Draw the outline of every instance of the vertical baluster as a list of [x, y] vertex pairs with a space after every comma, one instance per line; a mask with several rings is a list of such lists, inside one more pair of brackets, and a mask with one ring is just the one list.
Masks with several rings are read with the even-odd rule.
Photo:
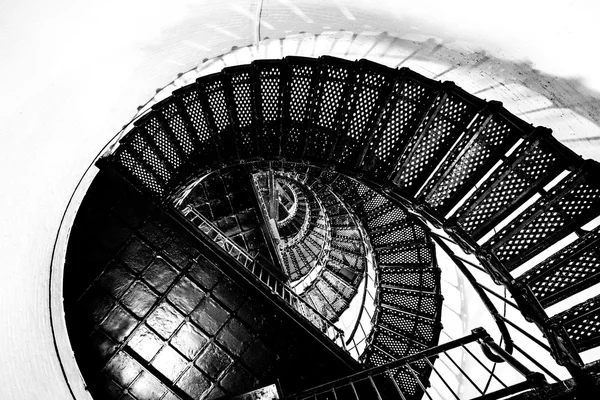
[[452, 363], [468, 381], [475, 387], [478, 392], [482, 395], [484, 394], [483, 392], [475, 383], [469, 376], [469, 375], [465, 373], [463, 369], [449, 356], [445, 350], [443, 353]]
[[407, 364], [405, 365], [409, 372], [416, 380], [419, 386], [427, 396], [430, 400], [433, 400], [431, 396], [428, 392], [427, 389], [422, 383], [419, 377], [419, 376], [409, 364]]
[[452, 394], [456, 400], [461, 400], [455, 392], [446, 381], [442, 375], [438, 372], [434, 366], [429, 360], [426, 356], [424, 359], [426, 362], [432, 369], [440, 379], [442, 382], [448, 389]]
[[360, 399], [357, 392], [355, 387], [353, 383], [354, 382], [351, 382], [349, 383], [357, 400], [361, 400]]
[[[390, 373], [389, 376], [390, 380], [391, 380], [396, 391], [402, 400], [406, 400], [406, 398], [402, 392], [402, 391], [398, 385], [395, 378], [394, 379], [393, 373]], [[394, 369], [397, 370], [398, 368]], [[391, 372], [390, 370], [389, 372]]]
[[552, 378], [555, 382], [559, 382], [561, 380], [560, 379], [546, 368], [539, 362], [522, 349], [518, 346], [514, 344], [515, 349], [544, 372], [547, 375]]
[[377, 396], [377, 398], [378, 400], [382, 400], [382, 398], [379, 392], [373, 379], [372, 380], [372, 376], [369, 376], [368, 378], [370, 382], [370, 383], [374, 390]]
[[333, 389], [331, 390], [334, 398], [334, 400], [338, 400], [337, 394], [335, 388], [331, 388]]

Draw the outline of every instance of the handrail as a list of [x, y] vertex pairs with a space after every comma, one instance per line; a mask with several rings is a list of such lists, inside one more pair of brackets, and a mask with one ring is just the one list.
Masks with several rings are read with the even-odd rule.
[[[410, 373], [414, 378], [415, 385], [430, 398], [427, 388], [431, 387], [430, 380], [417, 371], [419, 364], [430, 366], [447, 391], [457, 399], [460, 388], [453, 388], [446, 379], [450, 377], [434, 365], [434, 361], [442, 355], [453, 364], [463, 377], [474, 386], [482, 399], [499, 398], [499, 394], [510, 395], [521, 391], [546, 385], [547, 383], [543, 374], [530, 370], [497, 345], [484, 328], [477, 328], [469, 335], [375, 367], [307, 389], [283, 398], [287, 400], [315, 399], [320, 395], [327, 393], [332, 394], [332, 398], [340, 398], [344, 388], [352, 392], [357, 400], [364, 398], [374, 398], [373, 393], [382, 398], [381, 393], [392, 388], [401, 399], [406, 398], [403, 391], [411, 390], [406, 385], [407, 381], [398, 382], [398, 373], [402, 371]], [[474, 358], [478, 365], [490, 373], [500, 385], [500, 389], [490, 393], [477, 387], [469, 376], [454, 360], [448, 353], [452, 351], [462, 351], [464, 357]], [[492, 351], [500, 358], [504, 359], [506, 363], [526, 379], [524, 382], [514, 382], [515, 375], [512, 382], [507, 383], [482, 363], [474, 352], [468, 349], [467, 345], [477, 342], [481, 345], [481, 352]], [[443, 388], [432, 386], [438, 392]], [[440, 359], [442, 366], [446, 365], [443, 359]], [[450, 369], [446, 369], [451, 374], [455, 373]], [[360, 382], [365, 382], [362, 388]]]
[[[260, 281], [270, 289], [272, 293], [276, 295], [283, 300], [293, 309], [312, 324], [326, 334], [328, 338], [341, 348], [346, 351], [343, 338], [344, 333], [317, 310], [307, 303], [288, 286], [280, 280], [268, 269], [262, 266], [257, 258], [250, 255], [224, 234], [205, 217], [190, 206], [181, 211], [186, 218], [191, 213], [196, 218], [200, 220], [198, 230], [230, 254], [239, 263], [249, 271]], [[210, 231], [215, 234], [213, 238], [201, 229], [202, 226], [210, 228]]]
[[[512, 354], [514, 346], [510, 333], [504, 321], [494, 305], [486, 293], [480, 286], [476, 279], [468, 268], [464, 264], [461, 259], [456, 256], [452, 250], [444, 241], [441, 236], [433, 232], [429, 232], [431, 236], [438, 245], [452, 260], [472, 286], [475, 291], [482, 301], [497, 325], [503, 338], [506, 353]], [[491, 351], [485, 350], [483, 351], [489, 359], [494, 362], [504, 362], [504, 359]]]
[[290, 396], [286, 396], [285, 399], [290, 399], [300, 397], [305, 394], [315, 394], [325, 389], [346, 384], [350, 382], [378, 374], [420, 359], [434, 356], [438, 354], [484, 338], [488, 333], [483, 329], [473, 331], [470, 335], [433, 347], [427, 349], [409, 356], [394, 360], [383, 365], [370, 368], [336, 380], [296, 393]]
[[[365, 239], [366, 251], [366, 260], [363, 279], [364, 279], [363, 294], [360, 305], [360, 309], [354, 326], [345, 344], [348, 345], [352, 342], [354, 343], [353, 347], [349, 347], [349, 351], [356, 349], [363, 340], [366, 341], [373, 328], [372, 314], [370, 316], [367, 309], [368, 295], [369, 295], [373, 301], [373, 305], [375, 308], [375, 298], [377, 293], [375, 265], [375, 261], [369, 241]], [[367, 317], [372, 320], [366, 330], [363, 326], [362, 319], [365, 312], [367, 313]], [[365, 337], [357, 343], [354, 338], [359, 327], [365, 336]], [[356, 221], [362, 236], [367, 237], [363, 231], [364, 228], [360, 222], [361, 221]], [[375, 292], [371, 294], [370, 287], [371, 282], [373, 284]], [[373, 276], [370, 275], [371, 272]]]
[[[473, 280], [471, 283], [474, 289], [481, 297], [480, 293], [486, 294], [486, 292], [518, 311], [523, 312], [516, 303], [506, 298], [506, 288], [503, 295], [497, 293], [488, 287], [478, 282], [467, 267], [472, 267], [488, 276], [490, 274], [485, 269], [473, 262], [465, 259], [459, 256], [453, 252], [449, 253], [444, 249], [468, 280], [470, 276]], [[549, 354], [553, 355], [553, 350], [549, 345], [544, 343], [540, 340], [501, 313], [491, 314], [497, 324], [499, 321], [501, 326], [505, 327], [510, 333], [513, 329], [531, 341], [541, 349]], [[536, 360], [521, 351], [521, 353], [533, 363], [537, 365], [544, 373], [557, 382], [561, 380]], [[438, 239], [452, 244], [457, 246], [461, 246], [451, 239], [433, 232], [431, 232], [434, 239]], [[544, 335], [551, 344], [553, 342], [552, 332], [545, 332]], [[487, 348], [486, 353], [490, 355], [495, 359], [499, 356]], [[518, 350], [519, 349], [516, 343], [512, 342], [510, 346]], [[504, 334], [501, 329], [501, 333], [504, 338]], [[439, 246], [443, 248], [449, 246]], [[507, 346], [506, 350], [510, 350]]]
[[[256, 261], [255, 258], [246, 252], [246, 250], [242, 248], [225, 235], [210, 221], [191, 206], [187, 206], [182, 212], [186, 217], [190, 214], [193, 214], [197, 218], [201, 220], [201, 225], [197, 226], [201, 231], [203, 226], [208, 228], [217, 236], [222, 240], [218, 242], [214, 237], [210, 237], [214, 242], [218, 244], [232, 255], [237, 260], [241, 262], [229, 249], [235, 249], [238, 253], [244, 257], [248, 264]], [[241, 263], [246, 267], [247, 263]], [[208, 234], [204, 230], [203, 233]]]
[[487, 348], [499, 357], [501, 358], [514, 369], [522, 375], [527, 378], [531, 377], [532, 372], [528, 368], [497, 344], [489, 335], [481, 339], [481, 343], [484, 349]]
[[360, 322], [364, 308], [365, 301], [366, 301], [367, 292], [368, 278], [369, 280], [368, 273], [368, 263], [364, 271], [364, 278], [363, 276], [364, 281], [363, 294], [360, 309], [356, 319], [356, 322], [346, 342], [348, 346], [353, 339], [356, 332], [360, 324]]

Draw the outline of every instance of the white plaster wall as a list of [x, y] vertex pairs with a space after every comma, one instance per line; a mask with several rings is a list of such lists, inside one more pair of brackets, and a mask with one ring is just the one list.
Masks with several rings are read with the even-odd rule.
[[[259, 36], [255, 25], [256, 1], [207, 0], [203, 1], [107, 1], [94, 3], [71, 0], [48, 2], [25, 0], [8, 2], [0, 1], [0, 137], [0, 269], [0, 399], [71, 399], [54, 347], [49, 315], [49, 275], [53, 246], [64, 209], [81, 175], [103, 146], [134, 115], [136, 108], [180, 73], [218, 55], [229, 52], [232, 46], [242, 47], [264, 39], [263, 45], [250, 57], [291, 53], [310, 54], [331, 53], [352, 58], [366, 56], [387, 64], [407, 66], [433, 78], [453, 80], [466, 89], [488, 99], [502, 100], [507, 108], [533, 123], [553, 127], [558, 137], [584, 156], [597, 158], [600, 133], [600, 76], [595, 48], [597, 7], [593, 1], [503, 1], [492, 7], [474, 0], [442, 1], [353, 1], [263, 0]], [[287, 41], [266, 40], [287, 37]]]

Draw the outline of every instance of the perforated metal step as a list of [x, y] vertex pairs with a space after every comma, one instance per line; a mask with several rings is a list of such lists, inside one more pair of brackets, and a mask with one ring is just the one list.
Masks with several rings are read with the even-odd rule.
[[528, 285], [542, 306], [548, 307], [564, 299], [600, 282], [600, 226], [571, 244], [519, 278], [520, 281]]

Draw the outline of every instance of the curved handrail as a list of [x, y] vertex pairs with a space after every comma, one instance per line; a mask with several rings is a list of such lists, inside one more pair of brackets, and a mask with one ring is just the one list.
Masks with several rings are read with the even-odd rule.
[[[440, 248], [449, 256], [472, 286], [475, 291], [480, 298], [494, 320], [499, 329], [503, 339], [505, 348], [503, 349], [511, 355], [514, 349], [514, 344], [509, 331], [503, 319], [490, 299], [485, 292], [480, 286], [476, 279], [470, 271], [464, 264], [461, 259], [459, 259], [439, 235], [433, 232], [429, 232], [431, 236]], [[491, 361], [499, 363], [506, 361], [486, 347], [484, 347], [484, 353]]]
[[[468, 335], [405, 357], [394, 360], [382, 365], [373, 367], [293, 394], [285, 397], [286, 400], [306, 400], [320, 398], [343, 398], [346, 393], [356, 399], [387, 398], [412, 398], [421, 391], [427, 398], [432, 399], [427, 388], [431, 386], [440, 398], [459, 398], [466, 388], [453, 386], [449, 378], [461, 378], [470, 383], [474, 394], [479, 394], [481, 398], [500, 399], [527, 390], [543, 388], [548, 384], [543, 374], [528, 368], [497, 345], [484, 328], [476, 328]], [[510, 377], [498, 374], [484, 365], [476, 353], [466, 346], [478, 343], [482, 352], [490, 351], [505, 361], [516, 374]], [[488, 387], [481, 390], [473, 380], [472, 376], [485, 371], [489, 372], [500, 386], [488, 393]], [[467, 358], [474, 361], [478, 371], [465, 371], [448, 353], [457, 351], [461, 352], [461, 358]], [[431, 378], [436, 379], [436, 383], [431, 384], [431, 379], [419, 372], [418, 363], [430, 366], [435, 374]], [[449, 368], [437, 370], [432, 362], [438, 358], [442, 358], [442, 363], [446, 365], [446, 360], [455, 366], [457, 373]], [[405, 393], [405, 375], [412, 376], [415, 392]], [[526, 379], [522, 381], [519, 375]]]
[[360, 325], [361, 318], [365, 307], [366, 298], [367, 294], [368, 279], [368, 273], [367, 271], [368, 267], [368, 263], [365, 269], [363, 279], [364, 279], [363, 298], [362, 296], [361, 304], [358, 315], [357, 315], [355, 324], [347, 340], [346, 341], [346, 345], [349, 345], [353, 339]]
[[484, 339], [488, 334], [484, 329], [480, 328], [473, 331], [471, 334], [459, 339], [433, 347], [412, 355], [397, 359], [385, 364], [367, 369], [322, 385], [317, 386], [286, 397], [286, 399], [299, 398], [306, 394], [316, 395], [331, 388], [352, 382], [365, 377], [372, 376], [379, 373], [385, 372], [397, 367], [419, 359], [433, 357], [445, 351], [456, 348], [469, 343]]
[[362, 224], [355, 216], [354, 212], [350, 214], [354, 220], [362, 237], [366, 247], [366, 264], [364, 272], [364, 291], [358, 316], [356, 318], [356, 323], [347, 340], [346, 345], [348, 345], [353, 339], [359, 327], [361, 327], [361, 323], [362, 315], [366, 308], [366, 303], [369, 285], [369, 276], [370, 268], [373, 268], [373, 273], [375, 270], [375, 260], [372, 251], [369, 237], [366, 233]]

